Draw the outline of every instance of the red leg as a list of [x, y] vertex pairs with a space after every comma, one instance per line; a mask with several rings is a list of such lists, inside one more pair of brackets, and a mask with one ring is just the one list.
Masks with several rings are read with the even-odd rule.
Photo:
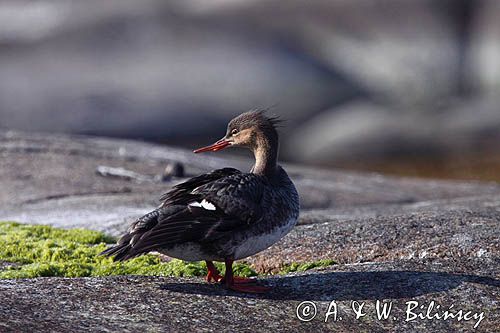
[[213, 282], [221, 282], [224, 278], [224, 277], [220, 275], [217, 269], [213, 263], [214, 262], [208, 261], [206, 261], [207, 268], [208, 272], [206, 277], [206, 281], [210, 283]]
[[[254, 279], [251, 279], [238, 277], [234, 277], [232, 268], [233, 260], [227, 258], [225, 261], [226, 268], [226, 272], [224, 280], [227, 288], [230, 289], [241, 292], [254, 293], [263, 293], [268, 291], [272, 288], [251, 284], [255, 281], [250, 281]], [[239, 280], [239, 282], [236, 281]]]

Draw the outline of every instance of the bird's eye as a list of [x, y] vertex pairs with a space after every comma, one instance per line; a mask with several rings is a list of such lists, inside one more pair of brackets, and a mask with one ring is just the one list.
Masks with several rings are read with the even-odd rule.
[[233, 129], [231, 132], [232, 135], [234, 135], [238, 134], [238, 130], [237, 129]]

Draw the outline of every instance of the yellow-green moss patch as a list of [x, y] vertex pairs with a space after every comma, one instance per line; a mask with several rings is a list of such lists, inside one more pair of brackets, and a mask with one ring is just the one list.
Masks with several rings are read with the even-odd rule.
[[337, 264], [334, 260], [330, 259], [322, 259], [324, 260], [319, 260], [314, 262], [300, 263], [293, 263], [286, 265], [280, 270], [279, 274], [286, 274], [292, 272], [301, 272], [309, 270], [314, 268], [325, 267], [331, 266]]
[[[49, 276], [70, 277], [77, 277], [123, 275], [143, 275], [189, 277], [206, 275], [207, 271], [205, 262], [186, 262], [175, 259], [165, 263], [157, 256], [151, 254], [145, 255], [123, 262], [114, 262], [111, 258], [98, 255], [111, 243], [116, 240], [100, 232], [83, 229], [63, 229], [40, 225], [28, 225], [12, 222], [0, 222], [0, 265], [0, 279], [45, 277]], [[281, 269], [280, 274], [298, 271], [304, 271], [318, 267], [326, 267], [336, 263], [332, 260], [321, 260], [316, 262], [306, 263], [294, 263], [287, 265]], [[233, 266], [235, 275], [248, 277], [258, 275], [248, 264], [240, 262]], [[224, 274], [224, 263], [215, 263], [220, 272]]]

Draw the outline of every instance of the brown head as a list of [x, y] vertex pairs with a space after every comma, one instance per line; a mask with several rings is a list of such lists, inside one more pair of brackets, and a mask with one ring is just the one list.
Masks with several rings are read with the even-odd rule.
[[280, 122], [276, 117], [270, 117], [265, 114], [266, 111], [258, 110], [244, 113], [231, 120], [228, 125], [226, 135], [215, 143], [209, 146], [198, 149], [193, 152], [197, 153], [211, 151], [218, 151], [228, 147], [244, 147], [253, 151], [257, 162], [252, 170], [255, 173], [264, 173], [272, 171], [276, 166], [278, 150], [278, 133], [275, 126]]

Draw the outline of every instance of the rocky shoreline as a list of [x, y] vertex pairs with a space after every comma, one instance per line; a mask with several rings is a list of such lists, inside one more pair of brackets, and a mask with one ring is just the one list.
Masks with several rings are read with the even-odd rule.
[[[56, 332], [81, 331], [235, 331], [249, 331], [257, 326], [272, 331], [408, 331], [423, 332], [452, 331], [463, 332], [473, 330], [481, 312], [484, 316], [475, 331], [492, 332], [500, 325], [500, 236], [500, 185], [495, 183], [440, 181], [390, 177], [373, 174], [320, 170], [290, 165], [288, 169], [300, 192], [302, 209], [299, 225], [282, 241], [249, 261], [258, 272], [271, 273], [283, 264], [331, 258], [340, 264], [331, 267], [280, 276], [263, 277], [263, 282], [274, 287], [272, 292], [263, 296], [241, 295], [205, 283], [199, 278], [179, 278], [126, 276], [102, 278], [43, 278], [0, 281], [0, 331], [10, 332], [48, 330]], [[0, 219], [70, 228], [83, 227], [117, 235], [124, 231], [131, 220], [155, 206], [160, 195], [184, 177], [160, 177], [168, 163], [182, 163], [186, 177], [218, 167], [231, 166], [247, 169], [250, 162], [243, 159], [226, 159], [224, 154], [199, 157], [184, 150], [140, 142], [100, 138], [5, 131], [0, 135], [0, 181], [3, 190], [0, 194]], [[433, 320], [418, 318], [407, 321], [407, 302], [418, 302], [424, 314], [434, 300]], [[298, 320], [296, 309], [304, 301], [314, 302], [317, 308], [317, 316], [309, 322]], [[375, 314], [377, 301], [393, 301], [392, 320], [378, 320]], [[145, 177], [116, 177], [98, 174], [99, 166], [124, 169]], [[470, 320], [440, 319], [438, 312], [448, 310], [453, 303], [452, 310], [470, 312]], [[356, 319], [351, 305], [365, 302], [366, 315]], [[333, 300], [342, 319], [334, 321], [332, 315], [324, 319]]]

